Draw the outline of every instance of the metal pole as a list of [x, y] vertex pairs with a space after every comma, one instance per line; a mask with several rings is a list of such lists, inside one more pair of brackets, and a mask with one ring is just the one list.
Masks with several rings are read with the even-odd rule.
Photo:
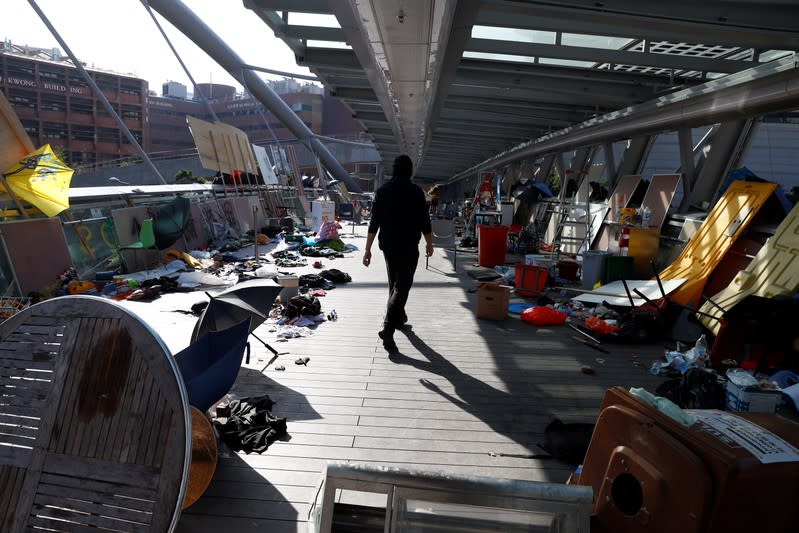
[[318, 156], [324, 165], [337, 179], [346, 183], [348, 188], [356, 192], [362, 192], [358, 185], [324, 145], [280, 97], [256, 74], [250, 70], [246, 70], [246, 63], [217, 35], [195, 14], [179, 0], [141, 0], [144, 5], [148, 4], [202, 49], [250, 92], [303, 143]]
[[167, 183], [122, 120], [118, 115], [111, 104], [79, 61], [41, 10], [34, 0], [29, 0], [30, 4], [72, 61], [74, 65], [82, 75], [95, 94], [118, 125], [129, 141], [135, 148], [143, 160], [159, 180], [166, 185]]

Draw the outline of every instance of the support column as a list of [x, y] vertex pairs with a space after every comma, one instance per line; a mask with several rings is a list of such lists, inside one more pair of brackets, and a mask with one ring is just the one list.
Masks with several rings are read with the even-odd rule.
[[680, 171], [682, 175], [684, 194], [689, 195], [694, 186], [696, 179], [696, 171], [694, 159], [692, 132], [691, 127], [683, 126], [678, 129], [678, 141], [680, 153], [680, 163], [681, 161]]
[[545, 155], [540, 165], [538, 174], [535, 181], [540, 182], [546, 183], [553, 170], [553, 166], [555, 165], [555, 154]]
[[684, 213], [692, 208], [701, 206], [702, 202], [712, 202], [720, 185], [730, 171], [738, 167], [742, 156], [755, 130], [753, 119], [742, 120], [722, 123], [711, 141], [710, 149], [700, 171], [697, 175], [692, 190], [684, 196], [679, 211]]
[[639, 173], [643, 166], [647, 156], [650, 150], [653, 138], [652, 136], [639, 136], [633, 138], [628, 141], [628, 145], [622, 156], [617, 173], [620, 176]]
[[612, 191], [615, 187], [618, 176], [613, 147], [613, 142], [605, 142], [603, 145], [605, 165], [607, 180], [607, 185], [608, 191]]

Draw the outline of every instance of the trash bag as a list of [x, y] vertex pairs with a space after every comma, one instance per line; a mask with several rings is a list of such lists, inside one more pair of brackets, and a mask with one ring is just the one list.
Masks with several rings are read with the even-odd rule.
[[601, 335], [608, 335], [615, 332], [617, 332], [621, 329], [617, 326], [609, 324], [603, 320], [596, 316], [591, 316], [585, 319], [585, 326], [591, 330]]
[[662, 396], [670, 400], [680, 407], [686, 409], [725, 409], [726, 401], [726, 378], [712, 369], [697, 367], [688, 370], [682, 377], [665, 381], [655, 391], [657, 395]]
[[536, 326], [540, 326], [559, 325], [564, 323], [568, 317], [568, 315], [547, 306], [538, 306], [523, 310], [520, 316], [521, 320]]

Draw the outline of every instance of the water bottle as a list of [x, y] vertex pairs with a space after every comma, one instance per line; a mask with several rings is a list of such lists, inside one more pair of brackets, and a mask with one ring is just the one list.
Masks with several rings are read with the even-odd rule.
[[695, 364], [698, 366], [705, 366], [708, 356], [707, 346], [707, 342], [705, 334], [702, 334], [696, 342], [695, 345], [691, 351], [694, 352], [695, 360]]
[[649, 227], [651, 218], [651, 211], [649, 207], [644, 207], [642, 211], [641, 220], [642, 227]]

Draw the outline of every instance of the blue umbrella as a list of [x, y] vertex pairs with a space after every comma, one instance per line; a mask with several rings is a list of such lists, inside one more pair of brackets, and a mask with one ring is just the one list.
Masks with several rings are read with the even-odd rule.
[[512, 192], [512, 195], [517, 198], [532, 192], [543, 198], [550, 198], [555, 196], [546, 184], [542, 182], [528, 182], [527, 184], [521, 185]]
[[239, 323], [221, 331], [209, 331], [186, 348], [174, 356], [186, 386], [190, 405], [204, 412], [221, 399], [229, 392], [238, 376], [252, 320], [248, 318]]

